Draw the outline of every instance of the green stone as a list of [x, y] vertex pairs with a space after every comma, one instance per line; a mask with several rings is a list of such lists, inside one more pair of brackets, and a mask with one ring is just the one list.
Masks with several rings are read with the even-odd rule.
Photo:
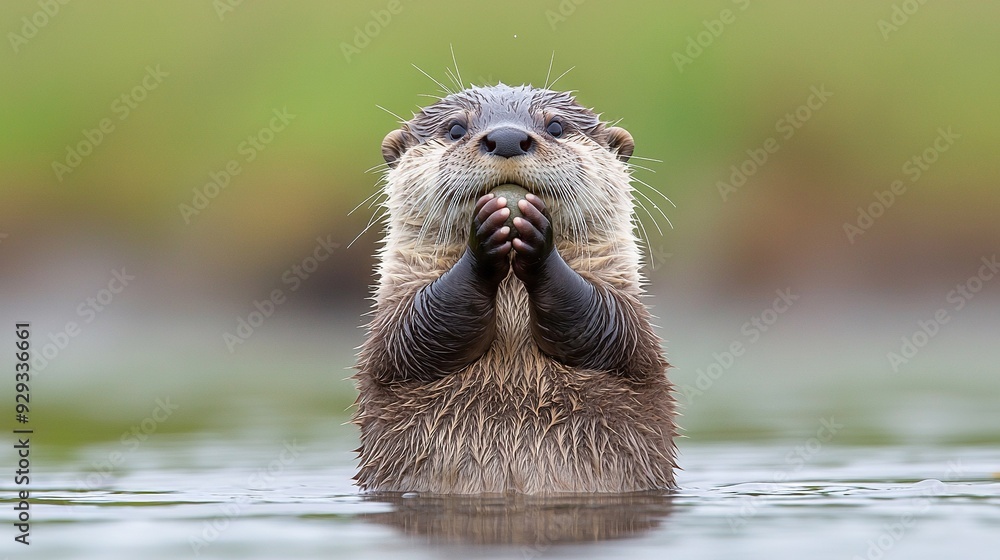
[[502, 197], [506, 199], [507, 206], [510, 210], [510, 214], [504, 225], [510, 227], [512, 233], [511, 237], [517, 237], [517, 231], [513, 225], [513, 218], [523, 216], [518, 206], [518, 202], [526, 197], [528, 191], [519, 185], [513, 184], [503, 184], [495, 188], [491, 193], [498, 198]]

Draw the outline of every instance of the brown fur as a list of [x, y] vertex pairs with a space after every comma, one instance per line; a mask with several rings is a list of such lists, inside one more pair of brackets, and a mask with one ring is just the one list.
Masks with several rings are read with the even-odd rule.
[[[355, 422], [361, 429], [360, 468], [355, 480], [365, 490], [456, 494], [503, 493], [623, 492], [667, 488], [674, 486], [675, 446], [674, 402], [665, 372], [668, 366], [641, 300], [642, 282], [629, 170], [624, 161], [631, 152], [631, 136], [605, 124], [566, 94], [526, 87], [500, 86], [457, 92], [421, 112], [386, 141], [399, 144], [399, 154], [389, 147], [384, 206], [388, 215], [384, 245], [380, 252], [374, 316], [360, 354], [356, 377], [359, 393]], [[465, 251], [474, 199], [505, 181], [520, 184], [542, 197], [549, 208], [557, 249], [569, 266], [595, 285], [613, 290], [636, 326], [627, 373], [570, 368], [542, 353], [531, 337], [528, 294], [512, 272], [501, 284], [496, 301], [496, 337], [487, 353], [461, 371], [431, 381], [401, 380], [393, 374], [394, 352], [407, 341], [398, 326], [417, 292], [448, 271]], [[471, 149], [442, 141], [436, 131], [455, 111], [473, 113], [518, 105], [533, 115], [555, 110], [575, 127], [565, 138], [540, 141], [535, 156], [489, 162]]]

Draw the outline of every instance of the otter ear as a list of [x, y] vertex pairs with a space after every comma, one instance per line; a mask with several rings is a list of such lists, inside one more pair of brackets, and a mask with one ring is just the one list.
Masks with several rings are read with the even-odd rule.
[[617, 158], [626, 163], [634, 152], [634, 142], [630, 133], [622, 127], [611, 127], [606, 130], [608, 137], [608, 146], [611, 151], [616, 152]]
[[384, 159], [390, 168], [394, 167], [399, 159], [410, 145], [412, 138], [407, 132], [401, 129], [396, 129], [387, 134], [383, 140], [381, 146], [381, 151]]

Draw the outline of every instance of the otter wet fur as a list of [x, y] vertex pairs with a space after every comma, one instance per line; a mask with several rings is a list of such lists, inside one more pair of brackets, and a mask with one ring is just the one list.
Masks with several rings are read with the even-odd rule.
[[[441, 494], [503, 494], [612, 493], [674, 488], [675, 482], [675, 403], [666, 373], [668, 364], [641, 299], [643, 280], [629, 160], [635, 147], [628, 131], [608, 124], [565, 92], [501, 84], [449, 93], [385, 136], [381, 151], [388, 166], [384, 180], [385, 236], [380, 250], [374, 312], [354, 375], [359, 391], [354, 422], [360, 429], [358, 484], [365, 491]], [[510, 228], [507, 200], [489, 193], [502, 184], [515, 184], [528, 191]]]

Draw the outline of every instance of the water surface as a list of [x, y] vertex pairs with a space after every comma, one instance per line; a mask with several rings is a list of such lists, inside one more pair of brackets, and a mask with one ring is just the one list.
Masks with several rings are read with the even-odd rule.
[[734, 556], [780, 558], [993, 558], [1000, 539], [1000, 451], [990, 447], [928, 448], [901, 446], [855, 446], [826, 444], [803, 463], [787, 460], [798, 444], [773, 442], [752, 445], [684, 443], [679, 491], [674, 493], [552, 498], [446, 498], [409, 495], [385, 497], [362, 497], [351, 483], [353, 455], [330, 445], [329, 439], [237, 441], [207, 437], [162, 439], [97, 488], [87, 488], [85, 465], [115, 449], [107, 443], [83, 450], [59, 469], [48, 469], [38, 477], [30, 554], [4, 541], [4, 553], [12, 558], [468, 558], [613, 558], [725, 558]]
[[[679, 395], [685, 437], [679, 439], [680, 489], [673, 493], [531, 499], [362, 496], [351, 483], [358, 437], [348, 421], [354, 391], [346, 370], [362, 333], [352, 326], [298, 331], [296, 337], [255, 335], [254, 346], [236, 355], [176, 354], [186, 344], [157, 333], [136, 336], [135, 352], [78, 352], [51, 366], [34, 383], [31, 547], [15, 544], [11, 524], [0, 532], [0, 558], [104, 559], [211, 558], [634, 558], [753, 558], [790, 559], [995, 558], [1000, 541], [1000, 378], [996, 374], [992, 311], [977, 318], [970, 310], [903, 372], [885, 372], [884, 351], [895, 343], [893, 329], [857, 331], [848, 319], [823, 334], [797, 327], [791, 315], [693, 399]], [[669, 326], [673, 379], [680, 387], [697, 385], [699, 374], [739, 333], [739, 322], [697, 325], [688, 316]], [[0, 477], [5, 521], [12, 519], [12, 476]], [[159, 398], [178, 406], [163, 422], [149, 423]], [[121, 434], [145, 425], [152, 431], [139, 443], [121, 441]], [[0, 464], [13, 465], [13, 448], [0, 449]], [[802, 324], [820, 324], [814, 316]]]

